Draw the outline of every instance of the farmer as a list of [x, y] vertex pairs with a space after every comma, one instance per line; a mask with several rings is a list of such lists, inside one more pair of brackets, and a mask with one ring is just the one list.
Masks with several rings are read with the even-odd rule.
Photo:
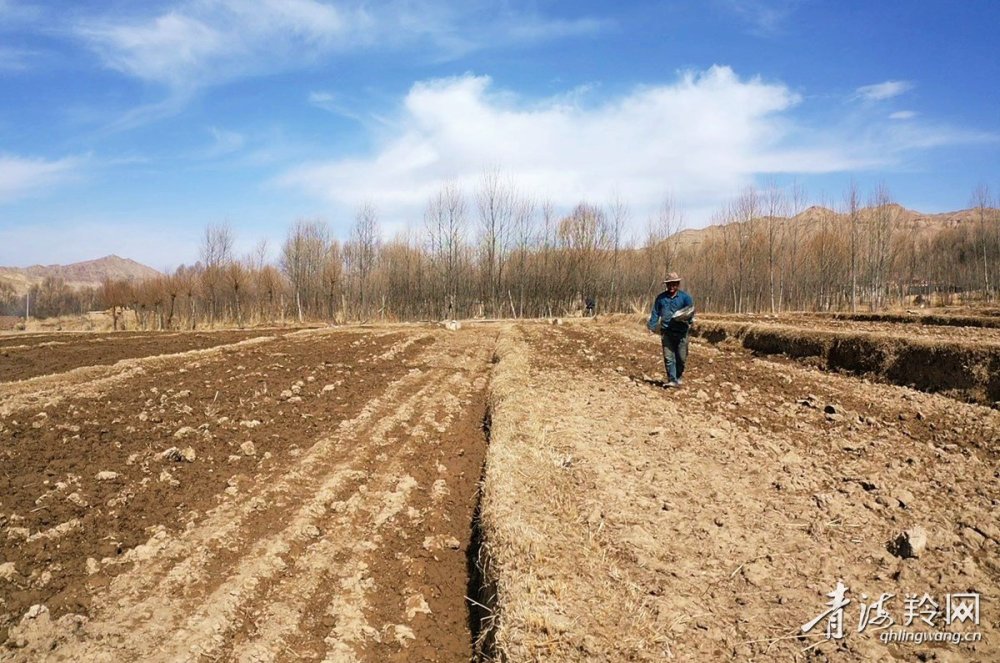
[[665, 367], [668, 380], [664, 386], [669, 388], [678, 387], [682, 384], [682, 378], [688, 351], [688, 336], [694, 316], [694, 302], [689, 294], [679, 289], [681, 280], [677, 273], [671, 271], [664, 281], [665, 291], [659, 294], [654, 301], [650, 318], [647, 324], [650, 333], [660, 333]]

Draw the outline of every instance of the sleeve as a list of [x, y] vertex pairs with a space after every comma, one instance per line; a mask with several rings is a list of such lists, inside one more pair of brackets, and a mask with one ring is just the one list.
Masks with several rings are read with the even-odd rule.
[[654, 301], [652, 308], [651, 315], [649, 320], [647, 326], [650, 331], [656, 331], [656, 326], [659, 321], [660, 317], [658, 313], [658, 308], [659, 298], [657, 297]]

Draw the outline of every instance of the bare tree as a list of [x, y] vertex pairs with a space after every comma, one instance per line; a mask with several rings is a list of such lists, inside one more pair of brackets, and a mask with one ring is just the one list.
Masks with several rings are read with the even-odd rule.
[[242, 328], [243, 326], [243, 313], [241, 305], [241, 295], [245, 289], [245, 285], [249, 276], [249, 271], [245, 264], [238, 260], [232, 260], [225, 268], [225, 276], [227, 284], [231, 290], [233, 295], [235, 320], [237, 325]]
[[553, 291], [553, 286], [556, 282], [553, 255], [555, 246], [556, 226], [556, 216], [555, 207], [551, 200], [545, 200], [541, 206], [542, 227], [541, 232], [541, 263], [537, 280], [541, 291], [539, 295], [544, 301], [543, 314], [549, 317], [553, 315], [552, 307]]
[[887, 186], [883, 183], [879, 183], [871, 196], [869, 226], [869, 274], [870, 306], [875, 311], [884, 305], [887, 289], [889, 272], [892, 262], [893, 236], [897, 222], [898, 208], [893, 202]]
[[341, 286], [343, 267], [343, 259], [340, 242], [334, 240], [329, 242], [324, 258], [322, 271], [324, 287], [327, 303], [327, 315], [331, 320], [335, 320], [337, 315], [336, 308], [337, 293]]
[[990, 243], [989, 220], [993, 216], [992, 203], [989, 188], [985, 183], [980, 183], [974, 189], [972, 195], [972, 205], [975, 210], [977, 220], [978, 240], [983, 269], [982, 276], [984, 298], [988, 301], [992, 300], [990, 273], [988, 255], [988, 247]]
[[572, 292], [565, 292], [564, 296], [571, 296], [577, 305], [581, 299], [595, 292], [597, 288], [598, 269], [602, 257], [610, 248], [611, 238], [607, 216], [601, 208], [585, 203], [581, 203], [576, 206], [571, 214], [560, 222], [558, 233], [560, 244], [566, 254], [569, 276]]
[[311, 221], [300, 220], [296, 222], [290, 230], [282, 249], [281, 268], [291, 283], [294, 293], [298, 319], [300, 323], [304, 320], [305, 306], [315, 300], [321, 291], [321, 275], [328, 242], [328, 230], [325, 223], [317, 220]]
[[786, 261], [787, 265], [783, 271], [787, 276], [782, 278], [782, 290], [785, 291], [785, 280], [790, 284], [788, 298], [793, 301], [793, 306], [803, 306], [800, 278], [801, 245], [804, 221], [802, 217], [806, 200], [805, 190], [799, 182], [793, 182], [791, 189], [791, 217], [786, 225], [786, 246], [787, 252]]
[[224, 268], [232, 259], [233, 248], [235, 240], [233, 232], [228, 223], [209, 225], [205, 230], [201, 250], [201, 258], [204, 268], [202, 275], [202, 282], [209, 297], [210, 309], [210, 324], [215, 324], [218, 311], [219, 293], [225, 278], [224, 273]]
[[371, 276], [375, 268], [380, 246], [380, 235], [377, 212], [373, 204], [365, 203], [358, 210], [351, 233], [350, 250], [350, 264], [358, 286], [360, 305], [360, 316], [365, 319], [369, 313], [369, 307]]
[[629, 206], [623, 199], [617, 191], [609, 202], [610, 224], [609, 229], [612, 255], [611, 266], [610, 295], [610, 304], [613, 310], [617, 308], [620, 300], [621, 260], [625, 230], [631, 217]]
[[128, 305], [130, 298], [131, 285], [126, 281], [122, 279], [113, 280], [109, 277], [105, 277], [100, 288], [100, 299], [105, 307], [111, 311], [114, 331], [118, 331], [120, 312]]
[[729, 223], [725, 226], [725, 235], [729, 254], [736, 268], [733, 286], [734, 308], [735, 312], [744, 312], [747, 305], [745, 299], [749, 275], [753, 259], [752, 249], [757, 233], [757, 225], [761, 212], [761, 203], [759, 194], [753, 186], [747, 186], [730, 205], [728, 219]]
[[768, 271], [768, 289], [771, 313], [775, 314], [778, 309], [778, 302], [776, 296], [775, 275], [780, 254], [787, 212], [787, 202], [782, 190], [772, 181], [766, 189], [764, 202], [765, 208], [764, 227], [766, 235]]
[[428, 244], [430, 259], [437, 277], [436, 287], [443, 300], [440, 313], [443, 317], [452, 318], [456, 316], [458, 290], [464, 266], [467, 218], [467, 206], [464, 196], [456, 184], [450, 183], [445, 185], [429, 203], [424, 216], [428, 237]]
[[658, 288], [665, 273], [669, 271], [676, 271], [678, 255], [679, 235], [683, 225], [683, 217], [679, 211], [672, 195], [666, 195], [654, 215], [647, 220], [647, 233], [645, 250], [647, 269], [646, 280], [649, 284], [646, 295], [651, 295], [654, 290]]
[[509, 247], [510, 233], [516, 206], [516, 193], [512, 184], [502, 176], [497, 169], [484, 173], [476, 199], [479, 215], [481, 260], [484, 282], [483, 297], [489, 300], [492, 316], [500, 314], [499, 299]]

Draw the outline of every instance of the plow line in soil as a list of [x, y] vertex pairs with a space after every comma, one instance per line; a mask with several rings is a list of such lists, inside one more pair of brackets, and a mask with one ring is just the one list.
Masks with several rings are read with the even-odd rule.
[[184, 362], [210, 362], [224, 360], [227, 353], [274, 341], [277, 337], [261, 336], [229, 344], [171, 354], [121, 360], [113, 364], [105, 366], [83, 366], [64, 372], [30, 378], [16, 382], [0, 383], [0, 417], [7, 416], [20, 409], [51, 406], [56, 405], [69, 395], [81, 398], [98, 396], [107, 388], [145, 374]]

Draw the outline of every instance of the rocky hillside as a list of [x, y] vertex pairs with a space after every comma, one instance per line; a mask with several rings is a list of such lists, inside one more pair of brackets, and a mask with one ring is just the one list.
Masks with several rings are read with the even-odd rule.
[[23, 294], [31, 286], [42, 282], [45, 278], [54, 277], [62, 279], [72, 287], [98, 286], [106, 278], [132, 280], [137, 281], [157, 276], [159, 272], [135, 261], [114, 255], [110, 255], [102, 258], [65, 265], [36, 265], [24, 268], [10, 267], [0, 267], [0, 281], [12, 285], [18, 294]]
[[[927, 214], [905, 208], [898, 205], [893, 205], [896, 233], [912, 237], [925, 237], [932, 236], [943, 230], [964, 224], [976, 222], [976, 210], [972, 209], [933, 214]], [[790, 218], [780, 218], [787, 224], [786, 228], [798, 226], [804, 238], [812, 231], [818, 229], [823, 221], [829, 221], [835, 225], [841, 223], [846, 230], [848, 222], [848, 215], [820, 206], [813, 206]], [[714, 225], [699, 229], [687, 229], [679, 232], [676, 239], [678, 248], [683, 249], [697, 247], [710, 238], [720, 235], [725, 225]], [[871, 214], [871, 210], [865, 209], [861, 211], [862, 218], [866, 218]]]

